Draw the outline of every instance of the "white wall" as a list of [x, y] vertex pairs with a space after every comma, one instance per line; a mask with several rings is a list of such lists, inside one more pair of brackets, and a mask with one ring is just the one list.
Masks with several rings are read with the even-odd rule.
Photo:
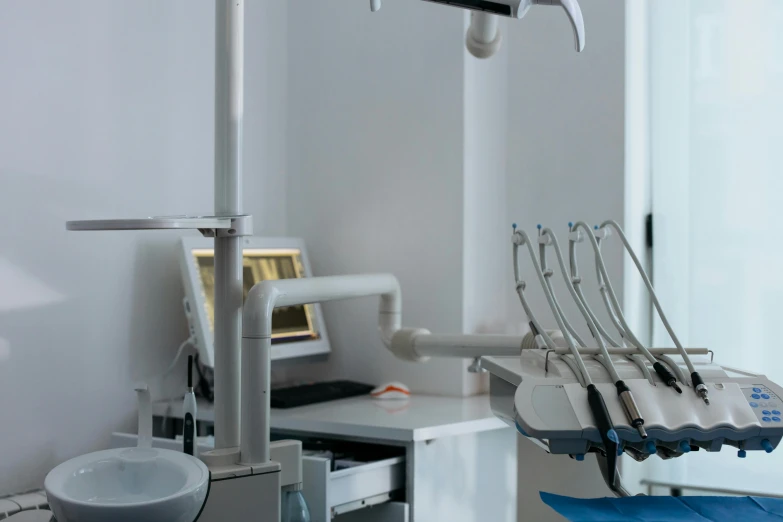
[[[593, 223], [608, 217], [623, 217], [624, 7], [607, 1], [590, 4], [584, 11], [590, 18], [588, 51], [574, 54], [568, 23], [560, 9], [534, 8], [523, 21], [502, 25], [506, 40], [500, 54], [487, 62], [474, 59], [463, 50], [466, 17], [455, 9], [409, 0], [388, 5], [377, 15], [353, 6], [290, 3], [289, 51], [288, 206], [289, 233], [305, 237], [317, 275], [389, 269], [400, 277], [405, 301], [405, 323], [441, 331], [512, 331], [525, 321], [510, 283], [509, 225], [514, 220], [532, 231], [538, 221], [563, 232], [568, 220], [585, 219]], [[334, 350], [329, 363], [314, 370], [316, 375], [374, 381], [401, 379], [418, 391], [464, 395], [481, 390], [481, 383], [460, 371], [464, 363], [437, 361], [420, 367], [398, 361], [382, 350], [375, 331], [374, 300], [327, 304], [324, 309]], [[606, 254], [609, 271], [621, 275], [622, 259], [615, 245], [609, 245]], [[551, 323], [542, 294], [533, 287], [534, 304]], [[591, 269], [587, 252], [583, 250], [585, 272]], [[596, 296], [594, 285], [586, 284], [588, 295]]]
[[[533, 8], [521, 22], [510, 26], [506, 43], [509, 47], [509, 125], [507, 194], [508, 198], [508, 223], [514, 221], [533, 234], [537, 223], [553, 228], [563, 246], [567, 246], [567, 222], [583, 219], [592, 224], [608, 218], [624, 219], [624, 74], [625, 4], [614, 0], [591, 0], [581, 2], [586, 28], [586, 46], [583, 53], [574, 53], [569, 22], [560, 9]], [[521, 440], [517, 447], [519, 458], [519, 516], [521, 521], [563, 520], [539, 502], [538, 492], [543, 489], [571, 495], [588, 497], [608, 494], [593, 459], [578, 464], [569, 459], [549, 456], [533, 445]], [[588, 300], [603, 312], [593, 276], [594, 272], [589, 245], [580, 245], [580, 267]], [[524, 271], [533, 306], [547, 326], [555, 324], [528, 262]], [[622, 253], [616, 240], [602, 250], [618, 294], [622, 287]], [[586, 333], [583, 323], [556, 269], [555, 290], [571, 322]], [[516, 296], [511, 295], [510, 314], [525, 317]], [[601, 313], [604, 324], [609, 327], [607, 316]], [[538, 471], [544, 467], [548, 470], [544, 475]], [[552, 253], [547, 257], [555, 261]]]
[[[625, 8], [623, 3], [612, 0], [593, 0], [582, 5], [586, 28], [587, 43], [583, 53], [569, 52], [573, 46], [567, 20], [560, 9], [532, 8], [527, 16], [509, 31], [508, 45], [512, 50], [509, 69], [508, 222], [516, 222], [532, 235], [538, 223], [553, 229], [567, 255], [567, 222], [583, 220], [593, 225], [611, 217], [623, 223], [624, 211], [624, 74]], [[604, 313], [595, 281], [591, 249], [586, 243], [578, 247], [580, 272], [584, 277], [583, 287], [590, 303], [608, 327], [611, 323]], [[571, 322], [589, 337], [577, 308], [571, 301], [552, 252], [547, 257], [555, 271], [555, 289]], [[619, 241], [613, 240], [601, 248], [621, 303], [623, 257]], [[529, 263], [522, 262], [523, 270], [528, 280], [535, 310], [541, 310], [546, 323], [555, 325]], [[513, 295], [511, 309], [522, 313], [517, 297]]]
[[[289, 2], [289, 25], [288, 170], [288, 233], [305, 238], [316, 275], [389, 271], [401, 279], [405, 325], [424, 326], [441, 333], [462, 331], [463, 173], [463, 12], [417, 0], [388, 1], [377, 14], [351, 2]], [[437, 360], [418, 365], [397, 360], [381, 344], [377, 334], [377, 298], [324, 304], [324, 311], [333, 351], [328, 364], [318, 370], [319, 378], [343, 377], [372, 383], [399, 379], [418, 391], [462, 395], [465, 362]]]
[[[208, 0], [130, 1], [77, 0], [64, 3], [35, 1], [0, 2], [0, 205], [0, 395], [3, 399], [0, 439], [0, 495], [42, 485], [45, 472], [71, 456], [106, 447], [111, 430], [135, 428], [133, 382], [167, 367], [186, 331], [180, 303], [182, 293], [175, 247], [179, 233], [65, 233], [64, 222], [68, 219], [207, 212], [212, 209], [214, 3]], [[246, 31], [246, 211], [255, 213], [257, 232], [281, 235], [285, 231], [280, 193], [285, 187], [284, 119], [285, 77], [285, 5], [275, 2], [247, 3], [247, 25], [264, 30]], [[180, 380], [159, 393], [176, 393]], [[265, 183], [259, 181], [258, 172], [265, 171]]]
[[[285, 235], [287, 231], [286, 212], [287, 168], [286, 140], [287, 116], [287, 71], [288, 55], [286, 41], [288, 26], [288, 2], [250, 0], [245, 2], [245, 66], [244, 175], [244, 198], [245, 212], [254, 214], [254, 235]], [[198, 0], [202, 3], [214, 4], [214, 0]], [[214, 50], [209, 58], [211, 64], [214, 56]]]

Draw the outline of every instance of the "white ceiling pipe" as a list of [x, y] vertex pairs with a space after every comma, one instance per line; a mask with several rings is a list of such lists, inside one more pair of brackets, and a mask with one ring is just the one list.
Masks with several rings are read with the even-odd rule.
[[498, 16], [482, 12], [471, 12], [471, 22], [466, 34], [466, 46], [469, 52], [477, 58], [488, 58], [494, 55], [500, 47], [502, 40], [501, 32], [498, 26]]

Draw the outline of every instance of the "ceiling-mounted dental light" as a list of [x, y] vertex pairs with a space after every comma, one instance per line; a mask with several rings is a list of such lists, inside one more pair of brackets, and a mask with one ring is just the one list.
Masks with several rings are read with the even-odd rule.
[[[533, 5], [558, 6], [562, 7], [566, 13], [572, 26], [577, 53], [584, 49], [585, 41], [584, 21], [578, 0], [500, 0], [496, 1], [480, 0], [425, 0], [430, 2], [454, 6], [474, 11], [471, 17], [471, 23], [466, 34], [466, 47], [472, 55], [478, 58], [487, 58], [495, 54], [500, 47], [502, 38], [498, 25], [497, 15], [521, 19]], [[372, 12], [378, 11], [381, 7], [381, 0], [370, 0], [370, 7]]]
[[[576, 50], [580, 52], [584, 49], [585, 41], [584, 21], [578, 0], [499, 0], [495, 1], [481, 0], [425, 0], [431, 2], [459, 7], [475, 11], [471, 18], [471, 23], [466, 35], [466, 46], [470, 53], [478, 58], [487, 58], [495, 54], [500, 47], [502, 38], [498, 26], [497, 16], [503, 16], [521, 19], [533, 5], [556, 6], [562, 7], [569, 19], [573, 30]], [[380, 7], [380, 0], [371, 0], [371, 7], [374, 12]]]

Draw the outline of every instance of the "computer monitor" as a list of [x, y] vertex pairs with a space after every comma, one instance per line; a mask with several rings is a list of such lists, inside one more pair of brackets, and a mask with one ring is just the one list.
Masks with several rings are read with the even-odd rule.
[[[197, 349], [201, 363], [209, 367], [214, 367], [214, 239], [199, 237], [186, 237], [181, 240], [181, 268], [185, 292], [184, 306], [192, 338]], [[245, 237], [243, 241], [243, 285], [245, 299], [253, 286], [260, 281], [282, 279], [312, 277], [310, 267], [303, 241], [296, 238]], [[272, 322], [272, 360], [329, 354], [330, 347], [320, 305], [319, 304], [283, 307], [274, 310]]]

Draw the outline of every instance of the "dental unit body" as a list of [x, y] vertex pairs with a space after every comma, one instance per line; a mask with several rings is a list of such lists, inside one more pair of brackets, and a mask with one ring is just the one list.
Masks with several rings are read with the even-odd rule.
[[[242, 237], [252, 235], [252, 218], [242, 210], [242, 154], [244, 1], [216, 1], [215, 110], [215, 214], [211, 216], [68, 222], [69, 230], [192, 229], [215, 239], [215, 449], [198, 455], [210, 471], [210, 490], [198, 519], [207, 522], [225, 520], [230, 509], [232, 519], [280, 520], [280, 488], [301, 486], [301, 443], [270, 443], [271, 314], [275, 307], [380, 295], [379, 326], [381, 342], [400, 359], [423, 363], [430, 357], [482, 358], [482, 363], [491, 373], [491, 405], [496, 414], [524, 435], [536, 440], [552, 453], [567, 453], [577, 458], [593, 450], [603, 456], [606, 482], [620, 494], [624, 493], [615, 472], [618, 448], [641, 460], [656, 452], [663, 457], [678, 456], [696, 446], [713, 451], [725, 445], [736, 445], [741, 451], [763, 449], [771, 452], [783, 436], [783, 426], [765, 422], [751, 398], [761, 390], [770, 403], [780, 404], [783, 390], [759, 375], [735, 374], [716, 365], [697, 363], [695, 373], [684, 349], [678, 344], [677, 353], [684, 358], [699, 394], [678, 394], [670, 388], [675, 373], [683, 387], [691, 386], [679, 368], [671, 368], [670, 349], [647, 350], [668, 373], [663, 375], [637, 356], [645, 351], [635, 341], [632, 348], [601, 342], [603, 327], [594, 323], [590, 329], [599, 347], [586, 347], [569, 330], [554, 300], [550, 300], [560, 331], [545, 331], [524, 301], [524, 286], [517, 277], [514, 283], [534, 331], [525, 336], [434, 334], [423, 328], [403, 328], [401, 290], [395, 277], [389, 274], [322, 277], [297, 280], [263, 281], [252, 288], [243, 307]], [[460, 2], [433, 0], [475, 10], [465, 43], [474, 56], [490, 57], [500, 43], [495, 15], [521, 18], [533, 4], [563, 7], [572, 25], [577, 50], [584, 48], [584, 23], [576, 0], [500, 1], [464, 0]], [[371, 10], [380, 9], [380, 0], [371, 0]], [[525, 242], [514, 234], [514, 249]], [[628, 327], [622, 337], [632, 339]], [[712, 403], [704, 403], [708, 389]]]
[[[606, 403], [623, 449], [637, 461], [656, 454], [664, 458], [679, 456], [690, 451], [693, 445], [708, 451], [720, 451], [724, 444], [742, 450], [763, 450], [777, 446], [783, 433], [783, 423], [770, 421], [764, 410], [781, 410], [783, 389], [763, 376], [723, 367], [709, 361], [709, 355], [695, 366], [703, 373], [714, 399], [708, 407], [697, 396], [680, 396], [672, 393], [662, 381], [650, 371], [646, 372], [624, 355], [612, 355], [617, 370], [633, 392], [640, 409], [645, 415], [646, 440], [626, 421], [620, 401], [612, 399], [614, 384], [604, 366], [596, 360], [584, 361], [595, 384], [607, 398]], [[601, 440], [587, 405], [583, 385], [563, 358], [569, 356], [551, 353], [546, 349], [525, 350], [516, 358], [486, 357], [482, 364], [491, 374], [491, 405], [496, 415], [528, 437], [545, 446], [549, 452], [558, 454], [583, 455], [600, 444]], [[768, 399], [754, 399], [754, 395], [766, 395]]]
[[[618, 453], [624, 452], [639, 462], [655, 455], [665, 459], [681, 456], [693, 450], [720, 451], [724, 445], [738, 448], [740, 457], [750, 450], [773, 451], [783, 436], [783, 423], [773, 421], [769, 411], [782, 406], [783, 389], [763, 376], [722, 367], [708, 360], [694, 363], [706, 380], [713, 400], [708, 406], [697, 393], [676, 393], [646, 361], [630, 357], [639, 353], [634, 349], [615, 347], [605, 349], [616, 371], [634, 397], [636, 409], [644, 414], [644, 431], [640, 431], [627, 409], [605, 362], [592, 357], [605, 356], [599, 348], [583, 347], [578, 350], [589, 378], [605, 399], [608, 421], [614, 433], [610, 452], [592, 410], [587, 387], [580, 371], [569, 360], [573, 355], [559, 331], [548, 331], [555, 347], [549, 347], [532, 332], [524, 336], [434, 334], [425, 329], [402, 327], [401, 291], [396, 279], [390, 273], [261, 282], [252, 289], [245, 304], [243, 335], [243, 371], [264, 378], [250, 382], [243, 379], [243, 419], [251, 420], [247, 428], [247, 447], [241, 453], [265, 458], [269, 442], [269, 352], [271, 348], [271, 312], [275, 307], [377, 295], [381, 296], [378, 327], [382, 342], [397, 358], [421, 363], [432, 357], [482, 358], [482, 367], [490, 372], [490, 401], [494, 414], [552, 454], [568, 454], [580, 461], [586, 453], [597, 452], [607, 485], [619, 495], [627, 494], [616, 471]], [[651, 355], [676, 366], [676, 373], [683, 372], [670, 356], [679, 353], [676, 348], [650, 348]], [[688, 349], [689, 355], [708, 358], [707, 349]], [[692, 388], [692, 382], [682, 382], [683, 387]]]

